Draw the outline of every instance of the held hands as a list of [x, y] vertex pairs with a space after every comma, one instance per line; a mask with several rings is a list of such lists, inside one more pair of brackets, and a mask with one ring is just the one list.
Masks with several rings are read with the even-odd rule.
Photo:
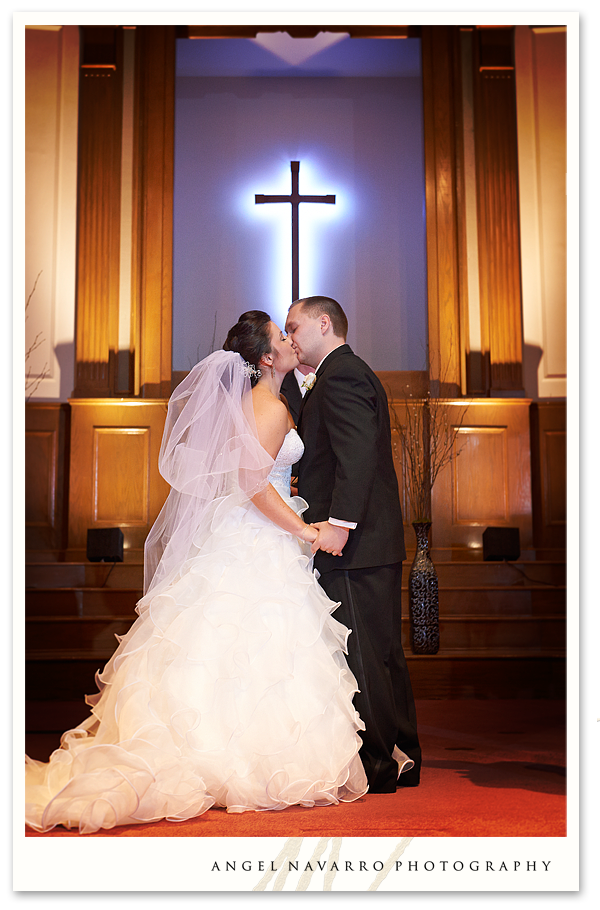
[[313, 523], [310, 527], [317, 529], [318, 533], [316, 538], [312, 544], [311, 551], [313, 554], [320, 549], [335, 556], [341, 556], [349, 535], [349, 529], [341, 526], [331, 524], [327, 521]]
[[299, 535], [300, 539], [307, 543], [313, 544], [317, 540], [318, 533], [314, 527], [307, 525], [301, 532]]

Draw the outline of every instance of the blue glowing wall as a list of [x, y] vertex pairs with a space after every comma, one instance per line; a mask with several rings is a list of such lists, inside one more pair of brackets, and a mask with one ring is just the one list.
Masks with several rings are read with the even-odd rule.
[[[179, 41], [176, 98], [173, 368], [186, 371], [213, 347], [221, 347], [228, 328], [245, 309], [264, 309], [282, 326], [291, 300], [291, 212], [288, 204], [255, 205], [254, 194], [289, 194], [291, 186], [290, 160], [300, 160], [300, 193], [336, 195], [336, 205], [300, 205], [300, 295], [323, 294], [337, 298], [346, 310], [351, 328], [348, 340], [358, 354], [378, 370], [416, 370], [424, 367], [427, 329], [422, 107], [418, 41], [348, 41], [323, 53], [303, 68], [278, 65], [252, 42]], [[358, 66], [346, 69], [338, 62], [360, 51]], [[217, 47], [222, 44], [234, 62], [223, 66]], [[362, 60], [371, 53], [370, 69]]]

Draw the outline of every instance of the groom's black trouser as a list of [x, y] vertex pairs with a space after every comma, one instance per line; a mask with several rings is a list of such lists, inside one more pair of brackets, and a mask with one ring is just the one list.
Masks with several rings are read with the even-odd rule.
[[321, 574], [320, 583], [330, 598], [341, 603], [333, 616], [352, 630], [348, 642], [348, 663], [357, 679], [360, 692], [355, 695], [354, 703], [367, 729], [360, 733], [363, 743], [360, 754], [371, 792], [394, 792], [397, 784], [398, 765], [390, 756], [395, 744], [415, 762], [414, 768], [402, 774], [398, 786], [417, 786], [420, 777], [421, 751], [418, 738], [414, 699], [401, 641], [401, 590], [402, 562], [392, 565], [362, 569], [334, 570]]

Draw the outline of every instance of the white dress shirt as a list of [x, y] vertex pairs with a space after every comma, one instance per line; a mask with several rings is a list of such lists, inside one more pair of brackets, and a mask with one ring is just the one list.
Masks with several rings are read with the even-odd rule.
[[298, 384], [302, 398], [303, 398], [307, 390], [303, 383], [307, 376], [301, 372], [298, 368], [294, 368], [294, 374]]

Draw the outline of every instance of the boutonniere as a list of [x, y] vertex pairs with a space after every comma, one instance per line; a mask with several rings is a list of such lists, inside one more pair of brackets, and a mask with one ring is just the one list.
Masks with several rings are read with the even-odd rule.
[[316, 374], [311, 372], [311, 373], [307, 374], [303, 382], [302, 383], [301, 387], [307, 391], [311, 390], [316, 380]]

